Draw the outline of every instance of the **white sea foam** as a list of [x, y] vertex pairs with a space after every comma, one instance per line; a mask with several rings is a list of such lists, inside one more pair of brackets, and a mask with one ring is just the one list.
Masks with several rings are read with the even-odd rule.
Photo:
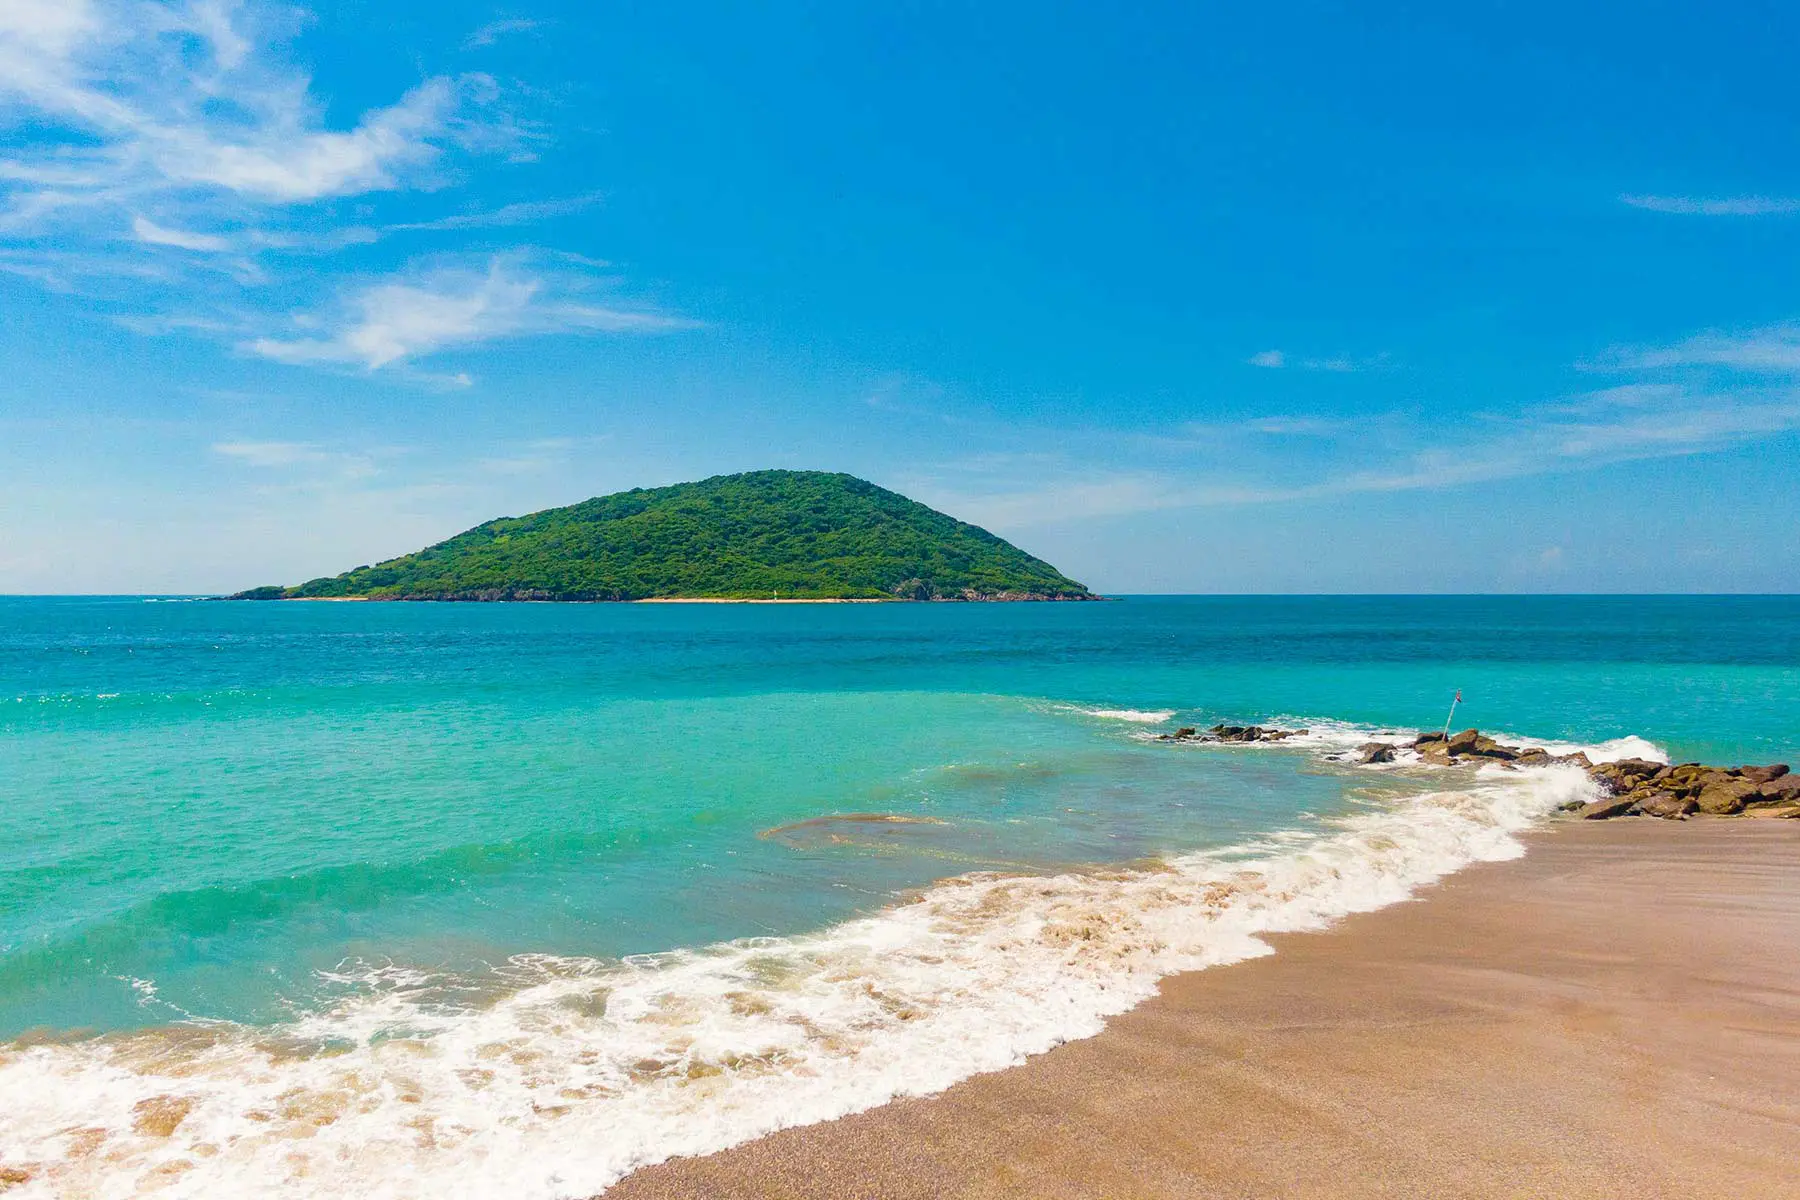
[[[1254, 751], [1275, 747], [1310, 750], [1328, 755], [1344, 755], [1372, 741], [1385, 741], [1403, 746], [1427, 731], [1390, 726], [1380, 727], [1329, 719], [1284, 716], [1271, 720], [1272, 727], [1298, 731], [1279, 742], [1229, 743], [1194, 741], [1193, 746], [1228, 747]], [[1592, 743], [1549, 740], [1495, 730], [1488, 735], [1503, 744], [1525, 748], [1540, 748], [1557, 757], [1581, 752], [1594, 764], [1632, 758], [1668, 763], [1668, 752], [1647, 739], [1633, 735]]]
[[365, 985], [358, 999], [274, 1030], [214, 1026], [0, 1050], [0, 1141], [5, 1165], [33, 1173], [13, 1195], [122, 1197], [153, 1186], [167, 1196], [570, 1197], [593, 1195], [633, 1168], [674, 1155], [707, 1153], [785, 1126], [829, 1119], [901, 1096], [927, 1093], [1099, 1031], [1106, 1019], [1145, 1000], [1165, 975], [1266, 954], [1265, 933], [1321, 928], [1342, 915], [1382, 907], [1469, 863], [1521, 854], [1516, 835], [1564, 801], [1591, 796], [1591, 783], [1573, 767], [1484, 774], [1466, 788], [1423, 794], [1228, 851], [1180, 857], [1153, 869], [1031, 877], [980, 875], [950, 880], [880, 913], [805, 936], [749, 940], [616, 962], [521, 955], [485, 1003], [448, 1003], [458, 982], [395, 966], [345, 964], [339, 978]]
[[1076, 708], [1075, 711], [1091, 717], [1145, 724], [1154, 724], [1166, 722], [1175, 715], [1175, 710], [1155, 710]]

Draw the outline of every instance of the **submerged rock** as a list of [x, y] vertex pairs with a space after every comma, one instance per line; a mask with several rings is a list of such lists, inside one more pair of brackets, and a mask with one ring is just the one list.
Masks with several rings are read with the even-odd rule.
[[1369, 742], [1359, 747], [1360, 757], [1359, 761], [1364, 765], [1380, 763], [1391, 763], [1395, 761], [1396, 746], [1382, 742]]

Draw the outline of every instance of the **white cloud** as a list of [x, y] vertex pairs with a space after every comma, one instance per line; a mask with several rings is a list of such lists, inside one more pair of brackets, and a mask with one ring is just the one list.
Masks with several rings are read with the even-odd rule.
[[30, 122], [31, 136], [13, 139], [0, 161], [0, 230], [37, 234], [128, 206], [153, 227], [181, 228], [180, 213], [197, 211], [240, 223], [286, 206], [438, 182], [432, 168], [448, 148], [494, 149], [511, 128], [488, 110], [498, 95], [494, 81], [480, 75], [427, 77], [390, 105], [369, 109], [347, 128], [328, 127], [307, 75], [282, 61], [275, 46], [296, 25], [297, 14], [271, 4], [202, 0], [7, 0], [0, 4], [0, 117]]
[[1281, 350], [1275, 349], [1256, 353], [1246, 360], [1247, 364], [1266, 369], [1279, 369], [1290, 368], [1307, 371], [1338, 373], [1349, 373], [1381, 365], [1387, 360], [1385, 354], [1369, 360], [1357, 360], [1341, 356], [1325, 358], [1295, 358]]
[[[282, 255], [337, 253], [399, 231], [443, 232], [512, 226], [576, 213], [600, 201], [599, 193], [519, 203], [432, 219], [382, 223], [366, 204], [351, 227], [318, 228], [337, 211], [322, 202], [405, 189], [431, 190], [453, 180], [453, 156], [499, 153], [515, 159], [532, 138], [499, 106], [499, 85], [483, 74], [427, 76], [391, 103], [332, 124], [306, 73], [286, 58], [282, 48], [306, 16], [273, 0], [0, 0], [0, 204], [0, 270], [131, 309], [113, 318], [134, 330], [203, 332], [275, 361], [382, 368], [407, 364], [445, 349], [535, 333], [662, 330], [692, 324], [628, 305], [595, 303], [590, 264], [565, 255], [551, 270], [532, 266], [519, 254], [496, 257], [481, 267], [412, 270], [345, 290], [338, 305], [278, 327], [246, 285], [318, 286], [319, 275], [287, 275], [278, 264]], [[414, 381], [467, 387], [469, 375], [410, 372]], [[483, 31], [486, 39], [529, 28], [530, 22], [502, 21]]]
[[1326, 437], [1335, 436], [1350, 427], [1350, 423], [1344, 419], [1301, 416], [1268, 416], [1249, 420], [1245, 426], [1252, 432], [1274, 436], [1293, 436]]
[[1711, 332], [1664, 347], [1616, 350], [1582, 367], [1592, 370], [1639, 370], [1675, 367], [1714, 367], [1747, 372], [1782, 374], [1800, 373], [1800, 322], [1789, 322], [1732, 334]]
[[132, 229], [138, 240], [145, 243], [206, 252], [218, 252], [230, 249], [231, 243], [229, 238], [162, 227], [141, 216], [133, 218]]
[[1739, 392], [1713, 393], [1664, 384], [1613, 389], [1505, 416], [1465, 417], [1446, 426], [1415, 427], [1424, 437], [1396, 444], [1387, 440], [1335, 452], [1331, 459], [1281, 460], [1261, 473], [1223, 469], [1199, 482], [1188, 472], [1154, 471], [1103, 472], [1065, 460], [1036, 461], [1026, 470], [989, 473], [988, 480], [952, 482], [927, 477], [916, 480], [917, 493], [935, 505], [1001, 531], [1158, 510], [1316, 501], [1351, 495], [1433, 490], [1536, 476], [1611, 464], [1689, 456], [1800, 431], [1800, 389], [1791, 388], [1756, 397]]
[[514, 18], [493, 21], [479, 28], [468, 36], [464, 44], [465, 48], [476, 48], [490, 46], [502, 37], [513, 34], [534, 32], [541, 27], [541, 22], [532, 19]]
[[211, 449], [217, 454], [240, 461], [250, 466], [270, 468], [324, 462], [331, 456], [314, 444], [290, 442], [223, 442], [212, 445]]
[[1630, 206], [1661, 213], [1687, 215], [1738, 216], [1779, 215], [1800, 212], [1800, 199], [1762, 196], [1749, 196], [1710, 198], [1627, 194], [1619, 197], [1621, 201]]
[[[575, 332], [649, 333], [694, 327], [693, 322], [647, 310], [587, 303], [579, 295], [590, 282], [585, 278], [535, 267], [520, 256], [495, 256], [481, 269], [453, 266], [371, 283], [348, 295], [335, 313], [301, 318], [303, 324], [324, 326], [326, 335], [295, 338], [259, 337], [242, 344], [244, 350], [277, 361], [295, 364], [336, 364], [374, 370], [407, 362], [449, 349], [520, 336]], [[468, 382], [466, 375], [449, 382]]]
[[452, 215], [427, 221], [393, 224], [384, 228], [381, 232], [406, 231], [439, 231], [512, 226], [579, 212], [599, 202], [603, 197], [602, 193], [595, 192], [565, 199], [507, 204], [491, 211]]

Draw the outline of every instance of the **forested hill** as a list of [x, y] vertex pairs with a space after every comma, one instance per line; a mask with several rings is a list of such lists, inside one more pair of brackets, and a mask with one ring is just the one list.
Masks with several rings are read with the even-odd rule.
[[448, 600], [627, 600], [657, 598], [858, 598], [976, 600], [1093, 599], [1087, 588], [993, 534], [848, 474], [772, 470], [717, 477], [663, 488], [636, 489], [515, 518], [498, 518], [413, 554], [292, 587], [262, 587], [238, 594], [237, 599], [342, 598]]

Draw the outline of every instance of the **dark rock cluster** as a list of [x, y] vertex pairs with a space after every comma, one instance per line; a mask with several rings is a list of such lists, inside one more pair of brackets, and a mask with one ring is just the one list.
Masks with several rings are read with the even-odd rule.
[[[1693, 814], [1800, 819], [1800, 775], [1792, 774], [1787, 764], [1725, 768], [1693, 763], [1670, 765], [1643, 759], [1627, 759], [1595, 765], [1581, 752], [1557, 756], [1539, 747], [1508, 746], [1471, 728], [1455, 734], [1427, 733], [1409, 741], [1369, 741], [1354, 750], [1355, 761], [1365, 764], [1394, 763], [1402, 750], [1412, 750], [1424, 763], [1441, 766], [1492, 763], [1516, 766], [1574, 765], [1583, 768], [1604, 794], [1594, 801], [1565, 806], [1576, 815], [1590, 820], [1637, 814], [1679, 820]], [[1160, 741], [1240, 742], [1278, 742], [1309, 731], [1219, 724], [1202, 733], [1193, 726], [1158, 736]]]
[[1189, 741], [1249, 743], [1250, 742], [1276, 742], [1308, 733], [1308, 729], [1288, 730], [1255, 725], [1245, 726], [1217, 724], [1202, 734], [1194, 727], [1181, 727], [1172, 734], [1159, 735], [1158, 741]]
[[1584, 755], [1553, 756], [1541, 748], [1504, 745], [1473, 728], [1453, 735], [1428, 733], [1406, 742], [1369, 741], [1356, 748], [1357, 761], [1363, 764], [1393, 763], [1401, 750], [1412, 750], [1425, 763], [1444, 766], [1489, 762], [1531, 766], [1570, 764], [1586, 768], [1591, 765]]

